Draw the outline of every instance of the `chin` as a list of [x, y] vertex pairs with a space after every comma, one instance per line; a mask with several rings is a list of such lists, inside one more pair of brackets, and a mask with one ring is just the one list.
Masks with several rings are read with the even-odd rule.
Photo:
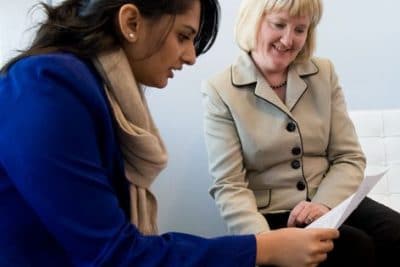
[[153, 87], [153, 88], [157, 88], [161, 89], [166, 87], [168, 85], [168, 81], [166, 78], [165, 80], [155, 81], [144, 83], [142, 83], [146, 86]]
[[168, 80], [164, 80], [166, 81], [161, 81], [155, 85], [153, 86], [160, 89], [161, 89], [165, 88], [168, 84]]

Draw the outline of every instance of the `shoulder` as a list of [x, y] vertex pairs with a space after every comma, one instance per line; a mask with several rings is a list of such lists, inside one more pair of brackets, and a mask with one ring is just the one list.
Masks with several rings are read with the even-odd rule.
[[308, 78], [312, 80], [317, 80], [321, 82], [325, 82], [330, 83], [332, 79], [336, 77], [336, 75], [333, 64], [330, 59], [325, 58], [317, 57], [313, 57], [306, 61], [294, 64], [291, 68], [293, 70], [302, 78]]
[[219, 99], [224, 92], [227, 93], [227, 91], [232, 91], [227, 88], [232, 85], [231, 80], [231, 67], [225, 67], [225, 69], [219, 71], [208, 78], [202, 81], [201, 87], [201, 91], [203, 95], [203, 97], [207, 96], [206, 99], [212, 99], [216, 98]]
[[334, 66], [331, 60], [327, 58], [318, 57], [314, 57], [309, 60], [318, 68], [318, 72], [329, 73], [333, 72], [334, 70]]
[[256, 83], [259, 77], [259, 72], [253, 61], [250, 56], [247, 52], [241, 51], [233, 64], [230, 65], [220, 72], [211, 77], [210, 82], [217, 85], [219, 87], [229, 86], [234, 87], [240, 87]]
[[94, 103], [99, 104], [99, 100], [103, 99], [102, 84], [102, 80], [92, 65], [90, 61], [81, 59], [70, 53], [51, 53], [39, 55], [29, 56], [21, 59], [12, 65], [6, 74], [1, 79], [0, 86], [7, 87], [14, 101], [25, 99], [33, 101], [38, 98], [49, 97], [59, 100], [73, 98], [90, 105]]
[[[103, 91], [101, 81], [93, 67], [87, 62], [71, 54], [63, 53], [56, 53], [43, 55], [31, 56], [21, 59], [12, 65], [6, 74], [0, 78], [0, 124], [0, 128], [7, 124], [6, 130], [2, 131], [3, 137], [8, 135], [21, 143], [21, 152], [24, 144], [30, 146], [31, 151], [39, 151], [37, 145], [27, 144], [23, 141], [25, 137], [25, 133], [29, 133], [38, 145], [42, 144], [42, 148], [56, 140], [63, 144], [72, 144], [80, 139], [85, 140], [95, 139], [95, 129], [107, 127], [111, 122], [108, 103]], [[4, 147], [6, 138], [2, 139], [3, 143]], [[25, 132], [20, 129], [27, 129]]]
[[230, 84], [232, 79], [232, 74], [231, 72], [232, 66], [228, 66], [214, 74], [207, 79], [207, 82], [215, 87], [221, 87], [222, 85], [225, 86], [228, 84]]
[[29, 56], [21, 59], [12, 65], [9, 70], [7, 75], [12, 77], [17, 75], [20, 81], [30, 80], [29, 82], [35, 81], [40, 82], [45, 82], [53, 80], [60, 82], [81, 82], [90, 81], [90, 79], [97, 79], [97, 74], [91, 66], [89, 62], [79, 58], [73, 54], [67, 53], [51, 53], [39, 55]]
[[332, 63], [329, 59], [325, 58], [317, 57], [313, 57], [308, 60], [301, 62], [294, 63], [291, 67], [291, 69], [294, 69], [301, 76], [306, 76], [310, 75], [321, 74], [321, 72], [328, 72], [332, 71], [333, 67]]
[[42, 54], [29, 56], [22, 58], [16, 62], [10, 67], [10, 71], [14, 70], [29, 69], [44, 69], [48, 68], [56, 70], [59, 67], [67, 68], [72, 70], [76, 68], [80, 70], [88, 69], [84, 60], [75, 55], [71, 53], [61, 52], [53, 52], [55, 53]]

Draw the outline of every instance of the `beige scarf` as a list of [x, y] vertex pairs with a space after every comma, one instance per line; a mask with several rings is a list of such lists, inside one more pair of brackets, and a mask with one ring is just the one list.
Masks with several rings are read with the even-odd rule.
[[165, 147], [151, 116], [142, 88], [139, 87], [135, 79], [127, 58], [123, 50], [120, 49], [98, 55], [94, 62], [95, 66], [102, 76], [105, 82], [105, 89], [107, 96], [112, 108], [115, 119], [118, 125], [118, 136], [122, 153], [125, 161], [125, 175], [130, 184], [130, 188], [131, 222], [136, 225], [143, 234], [153, 234], [157, 233], [157, 204], [156, 199], [149, 189], [150, 186], [157, 176], [166, 165], [167, 161], [167, 155]]

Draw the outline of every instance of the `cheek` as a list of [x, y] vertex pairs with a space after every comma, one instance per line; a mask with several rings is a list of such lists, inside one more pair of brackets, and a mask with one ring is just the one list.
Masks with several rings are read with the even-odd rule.
[[304, 46], [306, 42], [307, 38], [307, 36], [299, 38], [298, 43], [298, 48], [301, 50]]
[[261, 51], [266, 51], [274, 41], [273, 36], [266, 34], [265, 35], [259, 38], [256, 43], [256, 48]]

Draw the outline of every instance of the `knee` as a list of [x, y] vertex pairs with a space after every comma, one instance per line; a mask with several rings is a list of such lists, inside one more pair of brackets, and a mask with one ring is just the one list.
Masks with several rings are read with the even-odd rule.
[[343, 265], [337, 265], [340, 266], [359, 266], [370, 267], [375, 266], [376, 262], [376, 254], [374, 241], [371, 236], [364, 232], [356, 228], [345, 226], [340, 228], [340, 238], [336, 241], [334, 250], [336, 250], [336, 257], [340, 258], [339, 262]]
[[339, 242], [344, 243], [346, 243], [344, 247], [348, 247], [352, 252], [359, 252], [356, 254], [360, 254], [364, 256], [367, 255], [374, 255], [375, 253], [375, 246], [373, 238], [366, 233], [358, 229], [351, 227], [347, 227], [340, 230], [340, 235]]

